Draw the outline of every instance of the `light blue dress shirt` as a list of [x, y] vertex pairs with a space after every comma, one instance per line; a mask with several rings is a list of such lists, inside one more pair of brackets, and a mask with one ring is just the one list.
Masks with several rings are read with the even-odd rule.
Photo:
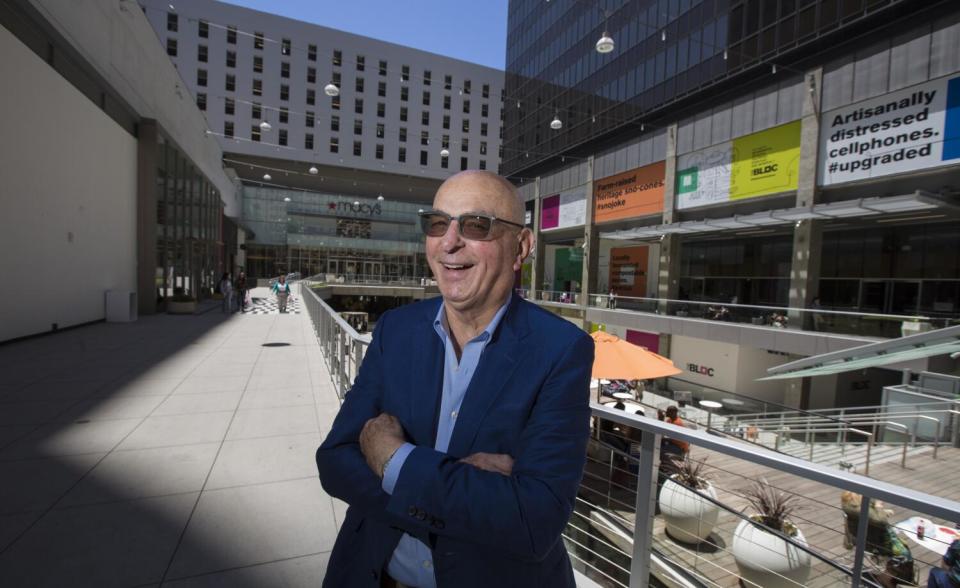
[[[445, 354], [442, 395], [437, 433], [434, 449], [441, 452], [447, 451], [465, 393], [475, 372], [484, 348], [491, 338], [507, 309], [509, 300], [499, 309], [483, 332], [463, 346], [461, 357], [458, 362], [454, 345], [450, 338], [442, 303], [434, 322], [434, 328], [444, 344]], [[388, 574], [395, 580], [409, 587], [424, 588], [436, 588], [432, 554], [429, 547], [414, 537], [404, 534], [399, 542], [387, 567]], [[396, 451], [384, 473], [382, 488], [391, 496], [405, 460], [416, 446], [406, 442]]]

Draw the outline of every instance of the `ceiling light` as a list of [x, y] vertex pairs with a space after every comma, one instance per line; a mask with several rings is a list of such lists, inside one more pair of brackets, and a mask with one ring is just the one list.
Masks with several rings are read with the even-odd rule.
[[556, 114], [553, 120], [552, 120], [550, 124], [550, 128], [554, 130], [559, 130], [562, 128], [563, 124], [562, 122]]
[[314, 175], [318, 174], [318, 168], [314, 165], [313, 165], [308, 170], [310, 174]]
[[260, 123], [259, 127], [262, 132], [269, 132], [272, 128], [272, 126], [265, 120]]
[[263, 180], [269, 181], [272, 180], [272, 176], [268, 173], [265, 173], [263, 176]]
[[377, 198], [377, 200], [381, 202], [385, 200], [384, 196], [381, 194], [379, 194]]
[[358, 201], [354, 201], [353, 204], [355, 206], [360, 206], [360, 202]]
[[441, 148], [440, 155], [443, 159], [444, 158], [448, 157], [450, 153], [448, 149], [444, 148], [442, 150]]
[[605, 54], [612, 52], [615, 48], [615, 44], [614, 40], [610, 37], [608, 32], [604, 31], [600, 39], [596, 43], [595, 48], [598, 53]]
[[772, 64], [771, 73], [775, 75], [777, 72], [777, 66], [776, 64]]
[[286, 197], [282, 200], [284, 200], [284, 202], [290, 202], [291, 200], [291, 198], [290, 197]]
[[727, 49], [724, 49], [723, 54], [723, 60], [728, 60], [728, 53]]
[[339, 88], [333, 83], [329, 83], [324, 87], [324, 91], [327, 96], [334, 97], [339, 96], [340, 92]]
[[661, 31], [661, 41], [665, 42], [666, 40], [666, 33], [665, 29]]

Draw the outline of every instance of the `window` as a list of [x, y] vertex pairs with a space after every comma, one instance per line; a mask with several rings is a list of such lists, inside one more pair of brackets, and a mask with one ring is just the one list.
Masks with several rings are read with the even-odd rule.
[[226, 97], [224, 102], [225, 106], [224, 107], [224, 111], [225, 115], [235, 115], [235, 100], [232, 98]]
[[207, 93], [197, 93], [196, 101], [198, 108], [202, 111], [206, 111], [207, 101]]
[[401, 101], [408, 101], [408, 87], [404, 86], [402, 87], [401, 88]]
[[281, 62], [281, 78], [290, 78], [290, 62]]
[[429, 125], [429, 111], [422, 111], [421, 119], [421, 123], [424, 125]]
[[257, 120], [262, 119], [262, 107], [260, 103], [255, 102], [251, 104], [251, 118]]
[[385, 127], [383, 123], [378, 123], [376, 127], [376, 136], [379, 138], [383, 138], [385, 133]]
[[[306, 103], [309, 105], [315, 105], [316, 101], [316, 93], [314, 89], [307, 89], [306, 94]], [[336, 106], [339, 109], [339, 100], [335, 98]]]
[[306, 111], [305, 116], [305, 126], [308, 128], [313, 128], [315, 125], [315, 115], [313, 111]]
[[442, 148], [445, 149], [449, 149], [449, 135], [445, 134], [443, 135], [442, 136]]
[[178, 32], [178, 15], [174, 13], [169, 13], [168, 11], [167, 16], [167, 30], [173, 32]]
[[363, 124], [361, 119], [356, 119], [355, 118], [354, 123], [353, 131], [355, 135], [362, 135], [363, 128]]
[[288, 142], [288, 134], [286, 129], [279, 129], [278, 137], [278, 141], [279, 145], [283, 146], [287, 146]]
[[280, 88], [280, 99], [284, 101], [289, 101], [289, 85], [283, 83]]
[[400, 110], [400, 121], [405, 123], [408, 119], [408, 112], [407, 107], [401, 107]]
[[231, 92], [235, 91], [236, 86], [235, 75], [233, 74], [226, 74], [225, 79], [225, 90]]
[[281, 107], [279, 111], [279, 122], [282, 124], [288, 124], [289, 120], [289, 110], [285, 107]]
[[400, 127], [399, 132], [399, 141], [402, 142], [406, 142], [407, 140], [407, 128], [405, 127]]
[[259, 125], [253, 125], [251, 128], [250, 140], [257, 142], [260, 142], [261, 138], [260, 129]]
[[386, 76], [387, 74], [388, 65], [387, 61], [383, 60], [379, 60], [379, 75], [382, 76]]
[[485, 141], [481, 141], [480, 144], [479, 151], [481, 155], [486, 155], [487, 153], [487, 142]]
[[375, 155], [376, 159], [378, 159], [383, 160], [384, 148], [383, 144], [377, 144], [376, 147]]
[[198, 45], [198, 52], [197, 57], [198, 61], [204, 63], [208, 62], [208, 47], [205, 45]]
[[441, 157], [441, 166], [443, 169], [447, 169], [448, 165], [449, 157]]
[[385, 103], [379, 102], [377, 104], [377, 116], [381, 118], [385, 117]]
[[262, 80], [257, 78], [252, 80], [252, 91], [254, 96], [262, 96]]
[[426, 146], [430, 145], [429, 144], [429, 131], [423, 130], [425, 131], [421, 131], [421, 145]]
[[264, 34], [261, 32], [254, 32], [254, 50], [262, 50], [264, 47]]
[[462, 170], [466, 170], [468, 166], [468, 158], [466, 157], [461, 157], [460, 169]]
[[304, 140], [304, 148], [310, 150], [314, 149], [314, 135], [310, 133], [306, 133]]
[[365, 56], [359, 55], [357, 55], [356, 60], [356, 71], [364, 71], [365, 69]]
[[332, 83], [338, 86], [338, 88], [341, 84], [341, 76], [340, 72], [333, 72], [332, 75]]
[[463, 92], [465, 94], [470, 94], [471, 92], [471, 82], [470, 80], [466, 80], [464, 81]]
[[420, 155], [420, 165], [424, 166], [428, 165], [428, 152], [424, 150], [421, 150]]
[[404, 147], [399, 147], [398, 154], [398, 161], [401, 162], [406, 162], [406, 148]]
[[227, 43], [236, 45], [237, 41], [237, 27], [232, 25], [227, 27]]
[[317, 52], [317, 46], [314, 44], [308, 44], [308, 54], [307, 56], [309, 61], [316, 62]]
[[359, 141], [354, 141], [353, 144], [353, 155], [358, 157], [362, 156], [362, 143]]
[[462, 138], [461, 141], [461, 151], [464, 152], [468, 152], [469, 150], [469, 139], [467, 138]]
[[198, 34], [200, 38], [209, 38], [209, 25], [207, 21], [203, 20], [198, 20]]
[[291, 54], [291, 41], [288, 39], [282, 39], [281, 46], [281, 54], [287, 56]]
[[482, 122], [480, 128], [480, 135], [483, 136], [487, 136], [488, 132], [488, 125], [486, 122]]
[[336, 137], [330, 137], [329, 150], [332, 153], [339, 153], [339, 139]]
[[340, 129], [340, 117], [336, 115], [332, 115], [330, 119], [330, 130], [337, 133]]
[[488, 117], [489, 111], [489, 104], [485, 103], [481, 105], [481, 116], [484, 117]]
[[463, 103], [463, 113], [465, 114], [469, 114], [470, 112], [470, 101], [468, 100], [464, 100]]
[[469, 132], [470, 124], [470, 123], [469, 119], [464, 119], [462, 123], [462, 132], [467, 133]]
[[483, 84], [482, 87], [482, 98], [486, 99], [489, 98], [490, 91], [490, 87], [489, 84]]
[[480, 160], [479, 163], [479, 169], [482, 170], [486, 170], [486, 160]]
[[451, 96], [447, 95], [445, 95], [443, 101], [443, 108], [446, 110], [450, 110], [451, 106]]
[[387, 88], [386, 83], [386, 82], [382, 81], [378, 82], [378, 96], [382, 97], [386, 97]]
[[452, 90], [452, 76], [450, 75], [445, 75], [444, 78], [444, 89], [450, 91], [448, 90]]
[[197, 85], [201, 87], [207, 87], [207, 70], [203, 69], [197, 69]]
[[234, 137], [234, 125], [233, 121], [224, 121], [224, 135], [227, 137]]
[[358, 77], [355, 81], [355, 91], [361, 94], [364, 90], [364, 78], [360, 77]]
[[316, 76], [317, 70], [313, 67], [307, 67], [307, 83], [316, 83]]
[[363, 114], [363, 100], [358, 98], [356, 99], [355, 100], [355, 109], [354, 109], [356, 114]]
[[339, 95], [337, 96], [331, 97], [331, 109], [339, 111], [341, 106], [341, 100]]
[[450, 128], [450, 116], [448, 115], [444, 115], [443, 118], [443, 129], [445, 129], [449, 130]]
[[426, 86], [430, 86], [432, 81], [431, 79], [432, 77], [432, 72], [429, 70], [424, 70], [423, 77], [423, 84]]
[[256, 73], [263, 73], [263, 60], [262, 56], [254, 56], [253, 61], [253, 71]]
[[430, 95], [429, 91], [423, 91], [422, 96], [422, 103], [425, 107], [430, 105]]
[[226, 67], [231, 68], [236, 68], [236, 52], [228, 50], [226, 53]]
[[403, 65], [402, 67], [401, 82], [405, 82], [409, 81], [409, 77], [410, 67], [407, 65]]
[[341, 50], [335, 49], [333, 52], [332, 62], [333, 66], [337, 67], [341, 66], [342, 62], [342, 54]]
[[177, 40], [172, 38], [168, 38], [167, 41], [167, 48], [166, 46], [168, 56], [176, 57], [178, 53], [178, 45]]

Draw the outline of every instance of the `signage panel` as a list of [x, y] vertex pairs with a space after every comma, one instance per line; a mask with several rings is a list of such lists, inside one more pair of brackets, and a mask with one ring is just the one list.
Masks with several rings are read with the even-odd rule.
[[610, 288], [618, 295], [636, 297], [646, 297], [647, 272], [648, 268], [649, 250], [648, 245], [622, 248], [614, 248], [610, 249], [609, 274], [609, 280]]
[[596, 223], [644, 216], [663, 212], [665, 162], [661, 161], [620, 174], [601, 179], [594, 183], [594, 219]]

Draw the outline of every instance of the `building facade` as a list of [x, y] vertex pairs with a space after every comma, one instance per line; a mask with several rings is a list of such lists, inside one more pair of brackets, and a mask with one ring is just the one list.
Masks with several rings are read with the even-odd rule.
[[[960, 201], [960, 11], [953, 2], [870, 2], [634, 1], [617, 3], [612, 11], [577, 2], [534, 3], [510, 2], [504, 171], [516, 177], [532, 207], [540, 244], [526, 284], [537, 298], [554, 300], [565, 291], [579, 297], [579, 309], [562, 309], [573, 317], [647, 341], [695, 366], [714, 365], [727, 351], [701, 352], [701, 361], [690, 360], [690, 338], [760, 350], [751, 379], [763, 376], [768, 365], [850, 345], [833, 337], [895, 337], [911, 330], [954, 324], [960, 317], [957, 205]], [[792, 382], [755, 393], [776, 402], [801, 408], [877, 401], [888, 370], [868, 370], [853, 389], [820, 390], [825, 380]], [[681, 378], [680, 386], [737, 392], [698, 369]], [[660, 315], [653, 319], [597, 308], [597, 296], [618, 295], [617, 306]], [[705, 327], [702, 319], [739, 313], [732, 328]], [[593, 48], [606, 31], [616, 47], [604, 55]], [[783, 328], [790, 336], [769, 337], [769, 328]], [[827, 320], [809, 309], [834, 311]], [[943, 362], [936, 369], [953, 372], [956, 367]]]

